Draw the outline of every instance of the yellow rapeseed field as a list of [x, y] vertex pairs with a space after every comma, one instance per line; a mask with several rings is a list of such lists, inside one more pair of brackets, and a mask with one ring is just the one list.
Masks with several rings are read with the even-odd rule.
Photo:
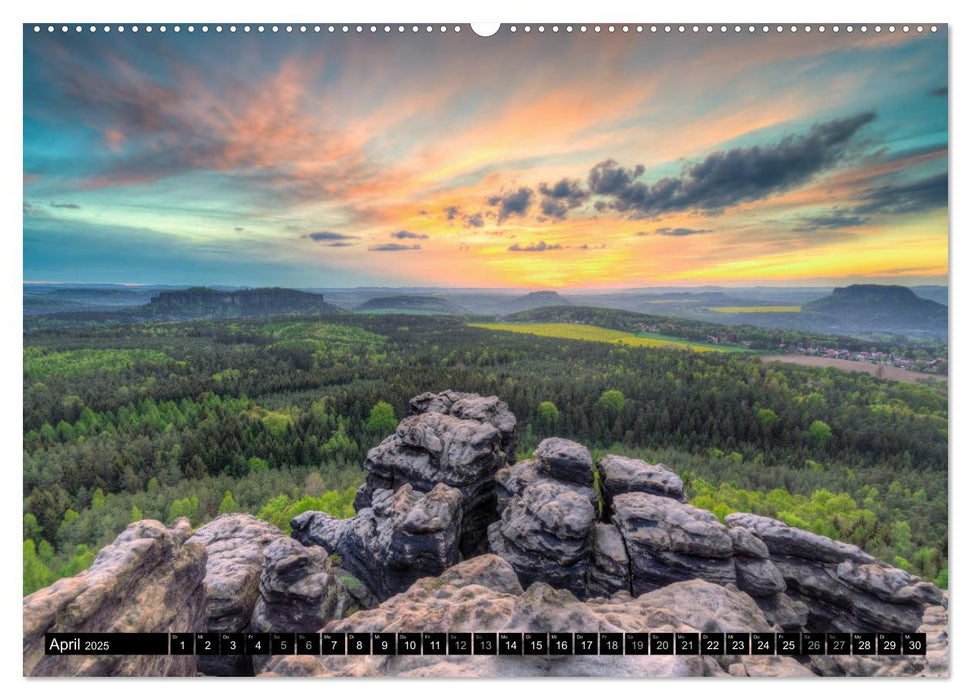
[[638, 336], [631, 333], [591, 325], [568, 323], [472, 323], [471, 326], [494, 330], [531, 334], [540, 336], [623, 344], [642, 347], [677, 348], [699, 351], [711, 351], [715, 348], [674, 339], [668, 340]]

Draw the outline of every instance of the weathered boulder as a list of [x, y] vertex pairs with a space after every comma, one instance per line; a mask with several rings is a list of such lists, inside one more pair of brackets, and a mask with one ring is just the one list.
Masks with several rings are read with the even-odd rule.
[[526, 486], [521, 493], [513, 494], [502, 512], [500, 520], [490, 525], [488, 533], [491, 551], [506, 559], [516, 571], [525, 586], [539, 580], [558, 588], [564, 588], [582, 596], [586, 594], [586, 574], [590, 564], [592, 533], [597, 513], [587, 498], [567, 486], [552, 480], [543, 480]]
[[[581, 602], [570, 593], [536, 582], [523, 592], [510, 565], [498, 557], [486, 555], [460, 563], [439, 577], [419, 580], [407, 591], [384, 602], [376, 609], [358, 612], [344, 619], [326, 624], [324, 631], [416, 632], [543, 631], [628, 632], [665, 631], [765, 631], [770, 627], [750, 597], [731, 588], [698, 581], [677, 583], [635, 599], [624, 593], [608, 600]], [[616, 676], [625, 677], [728, 676], [728, 666], [707, 656], [440, 656], [313, 656], [273, 657], [263, 676], [478, 676], [501, 677], [542, 676]], [[806, 675], [811, 673], [793, 658], [779, 657], [764, 661], [753, 657], [734, 658], [731, 663], [740, 663], [748, 675]]]
[[613, 500], [613, 521], [623, 538], [631, 562], [632, 592], [637, 595], [677, 581], [684, 581], [697, 578], [723, 585], [736, 582], [733, 542], [726, 527], [711, 513], [669, 498], [641, 492], [618, 494]]
[[460, 550], [466, 557], [485, 551], [485, 529], [495, 517], [495, 472], [506, 463], [506, 454], [502, 449], [502, 435], [492, 424], [431, 411], [407, 417], [400, 422], [396, 431], [369, 452], [364, 467], [368, 474], [366, 482], [355, 497], [355, 508], [359, 511], [371, 506], [374, 493], [379, 490], [396, 490], [406, 483], [421, 493], [430, 491], [439, 483], [444, 483], [462, 492], [464, 519], [460, 540]]
[[592, 459], [590, 454], [586, 447], [575, 442], [561, 438], [546, 438], [539, 445], [532, 455], [538, 460], [540, 471], [547, 473], [554, 479], [593, 489], [594, 477]]
[[516, 460], [516, 437], [515, 433], [516, 417], [509, 409], [507, 404], [495, 396], [483, 397], [477, 394], [447, 390], [437, 394], [426, 392], [411, 399], [409, 403], [412, 414], [431, 412], [441, 413], [463, 419], [490, 424], [498, 430], [501, 436], [500, 447], [510, 464]]
[[321, 512], [306, 512], [294, 518], [291, 523], [293, 537], [303, 544], [321, 546], [329, 553], [340, 556], [340, 566], [348, 571], [381, 600], [405, 590], [419, 578], [439, 574], [459, 560], [459, 540], [463, 517], [463, 494], [459, 489], [440, 483], [425, 494], [406, 483], [395, 490], [376, 490], [371, 497], [372, 506], [361, 510], [353, 519], [341, 520]]
[[726, 516], [726, 521], [734, 530], [744, 528], [755, 534], [766, 546], [771, 563], [783, 578], [786, 588], [786, 596], [802, 603], [808, 608], [807, 627], [812, 630], [829, 631], [914, 631], [920, 624], [927, 606], [941, 604], [942, 592], [931, 583], [881, 562], [854, 546], [791, 527], [778, 520], [746, 513], [734, 513]]
[[671, 498], [681, 502], [686, 502], [681, 478], [662, 464], [652, 465], [638, 459], [608, 454], [599, 460], [597, 466], [600, 478], [600, 484], [607, 512], [611, 512], [612, 502], [616, 496], [627, 493], [641, 492]]
[[513, 465], [500, 469], [496, 474], [496, 497], [497, 509], [500, 514], [506, 507], [511, 497], [515, 494], [519, 494], [529, 485], [540, 482], [555, 482], [565, 485], [588, 500], [594, 508], [598, 508], [598, 498], [592, 485], [584, 486], [574, 482], [561, 482], [556, 480], [538, 459], [519, 461]]
[[187, 676], [196, 674], [196, 656], [45, 656], [43, 635], [48, 632], [115, 632], [122, 633], [181, 632], [205, 629], [205, 592], [203, 582], [206, 569], [206, 552], [200, 544], [189, 540], [189, 521], [181, 517], [168, 529], [158, 521], [144, 520], [129, 525], [114, 541], [99, 552], [90, 568], [73, 577], [63, 579], [23, 599], [23, 644], [24, 676]]
[[341, 619], [353, 600], [340, 578], [342, 572], [331, 564], [325, 549], [316, 546], [306, 547], [293, 538], [281, 538], [270, 544], [265, 551], [265, 559], [259, 582], [259, 595], [247, 630], [257, 632], [292, 632], [316, 630], [332, 619]]
[[[265, 551], [273, 543], [281, 539], [288, 539], [285, 533], [278, 528], [249, 514], [226, 514], [196, 529], [189, 541], [203, 545], [207, 554], [205, 583], [206, 605], [206, 620], [201, 629], [210, 632], [244, 632], [248, 626], [259, 598], [259, 583], [265, 560]], [[252, 675], [253, 669], [252, 658], [248, 656], [217, 655], [196, 657], [200, 673], [223, 676]]]

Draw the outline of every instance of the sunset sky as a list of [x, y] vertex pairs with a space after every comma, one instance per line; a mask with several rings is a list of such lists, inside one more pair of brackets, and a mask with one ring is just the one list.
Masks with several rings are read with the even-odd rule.
[[501, 33], [485, 39], [471, 33], [327, 34], [158, 33], [36, 33], [25, 27], [24, 100], [24, 280], [43, 281], [310, 286], [429, 286], [595, 288], [715, 284], [830, 285], [867, 280], [902, 284], [945, 283], [947, 272], [947, 39], [942, 32], [766, 34]]

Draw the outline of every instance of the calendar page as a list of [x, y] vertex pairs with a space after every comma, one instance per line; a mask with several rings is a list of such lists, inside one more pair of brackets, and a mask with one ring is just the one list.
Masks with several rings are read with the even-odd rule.
[[329, 24], [99, 24], [23, 25], [23, 672], [24, 676], [409, 677], [939, 677], [948, 675], [948, 26], [944, 24]]

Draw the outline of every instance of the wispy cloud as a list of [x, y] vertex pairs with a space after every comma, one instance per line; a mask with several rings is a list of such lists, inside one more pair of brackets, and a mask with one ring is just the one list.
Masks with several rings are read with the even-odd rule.
[[391, 237], [401, 240], [405, 240], [409, 239], [416, 240], [424, 240], [430, 237], [426, 234], [417, 233], [405, 230], [401, 230], [391, 234]]
[[375, 252], [389, 252], [404, 251], [421, 250], [421, 245], [419, 244], [409, 245], [394, 243], [388, 243], [369, 247], [368, 250]]
[[662, 227], [656, 228], [653, 232], [643, 231], [638, 232], [638, 236], [655, 235], [673, 237], [683, 237], [711, 233], [715, 229], [699, 229], [684, 227]]
[[542, 252], [560, 250], [564, 247], [560, 244], [548, 244], [544, 241], [540, 241], [540, 242], [523, 246], [518, 243], [515, 243], [507, 248], [512, 252]]

